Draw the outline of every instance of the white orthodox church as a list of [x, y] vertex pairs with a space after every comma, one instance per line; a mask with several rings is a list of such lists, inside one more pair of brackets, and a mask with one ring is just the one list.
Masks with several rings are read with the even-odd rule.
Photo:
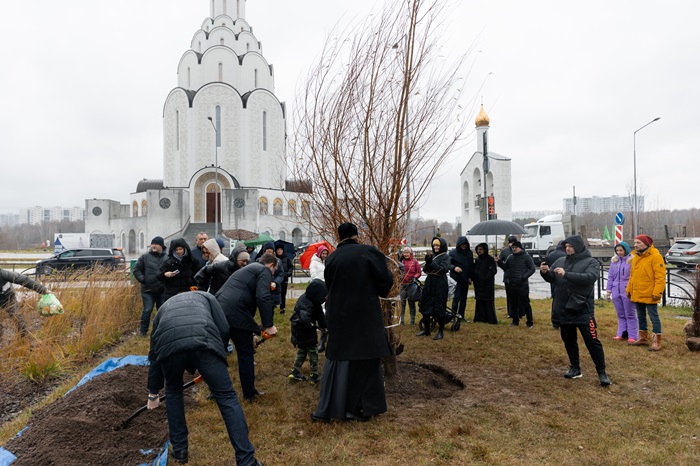
[[[472, 156], [460, 174], [461, 188], [461, 213], [462, 231], [465, 235], [473, 225], [487, 219], [486, 213], [491, 209], [491, 219], [512, 220], [511, 163], [511, 159], [490, 151], [488, 141], [488, 132], [490, 124], [490, 120], [482, 105], [475, 121], [477, 137], [477, 150]], [[486, 172], [486, 176], [484, 180], [484, 172]], [[485, 197], [488, 201], [482, 201]]]
[[86, 200], [86, 233], [112, 234], [115, 245], [130, 253], [139, 253], [146, 250], [152, 237], [161, 236], [169, 240], [181, 236], [191, 242], [200, 229], [209, 233], [238, 229], [262, 233], [297, 244], [312, 239], [307, 219], [311, 208], [308, 184], [287, 180], [286, 159], [286, 107], [274, 94], [274, 69], [263, 56], [262, 47], [245, 18], [245, 0], [211, 0], [211, 16], [205, 19], [191, 40], [191, 48], [183, 54], [178, 65], [177, 86], [167, 96], [163, 109], [163, 180], [140, 180], [127, 205], [105, 199]]

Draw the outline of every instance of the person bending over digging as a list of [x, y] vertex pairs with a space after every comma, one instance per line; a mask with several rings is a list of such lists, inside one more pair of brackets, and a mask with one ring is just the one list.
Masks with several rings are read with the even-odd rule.
[[221, 306], [211, 294], [197, 291], [174, 295], [158, 311], [154, 320], [150, 343], [149, 359], [151, 363], [148, 376], [148, 410], [159, 407], [159, 392], [165, 386], [167, 415], [170, 440], [173, 446], [172, 459], [178, 463], [188, 463], [188, 434], [183, 401], [183, 375], [186, 369], [193, 374], [196, 369], [209, 387], [224, 421], [231, 444], [235, 451], [236, 464], [246, 466], [263, 466], [254, 456], [255, 450], [248, 437], [248, 428], [243, 411], [233, 387], [227, 368], [226, 347], [229, 336], [229, 327]]
[[[40, 283], [30, 278], [25, 275], [4, 269], [0, 269], [0, 308], [5, 310], [8, 314], [16, 320], [17, 329], [21, 336], [25, 336], [27, 329], [26, 324], [23, 318], [18, 312], [18, 305], [16, 296], [13, 285], [17, 284], [41, 294], [45, 294], [49, 293], [48, 289]], [[0, 327], [0, 334], [2, 334], [2, 330]]]

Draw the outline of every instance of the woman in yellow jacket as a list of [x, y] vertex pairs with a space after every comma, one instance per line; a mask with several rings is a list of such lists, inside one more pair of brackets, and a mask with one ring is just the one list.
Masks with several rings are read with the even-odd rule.
[[630, 279], [626, 288], [626, 294], [635, 305], [639, 324], [639, 339], [628, 344], [635, 346], [649, 346], [647, 318], [647, 311], [652, 324], [652, 337], [650, 351], [657, 351], [661, 349], [661, 335], [662, 329], [658, 311], [658, 305], [665, 290], [666, 278], [666, 270], [664, 258], [653, 245], [653, 239], [647, 235], [640, 234], [634, 240], [635, 251], [632, 255], [633, 259], [631, 265]]

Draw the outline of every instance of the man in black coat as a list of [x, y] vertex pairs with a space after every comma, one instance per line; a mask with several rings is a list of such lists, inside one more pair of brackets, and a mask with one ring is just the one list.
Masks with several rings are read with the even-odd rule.
[[328, 340], [319, 403], [312, 417], [317, 420], [327, 421], [331, 419], [350, 420], [362, 420], [386, 412], [387, 408], [380, 358], [390, 355], [390, 349], [386, 338], [382, 311], [379, 298], [387, 296], [393, 285], [393, 275], [388, 269], [385, 256], [373, 246], [359, 244], [357, 227], [351, 223], [344, 223], [338, 227], [339, 243], [337, 250], [328, 256], [324, 274], [328, 292], [326, 307], [326, 317], [328, 328]]
[[526, 317], [526, 324], [529, 329], [533, 328], [533, 317], [529, 297], [529, 277], [535, 273], [535, 267], [532, 257], [523, 250], [522, 245], [519, 241], [515, 241], [511, 245], [512, 254], [506, 258], [502, 266], [504, 269], [504, 280], [507, 294], [510, 296], [512, 309], [511, 316], [513, 320], [511, 326], [515, 327], [519, 326], [520, 314], [518, 310], [522, 310]]
[[[504, 263], [511, 254], [512, 256], [512, 251], [511, 247], [514, 242], [518, 241], [518, 238], [515, 236], [509, 236], [507, 241], [508, 243], [508, 247], [503, 248], [499, 254], [497, 261], [498, 267], [505, 271]], [[512, 300], [506, 286], [507, 313], [507, 318], [512, 318]], [[520, 309], [517, 311], [520, 318], [523, 314], [522, 309]], [[504, 274], [503, 281], [505, 285], [505, 272]]]
[[[223, 310], [230, 328], [230, 337], [235, 347], [237, 353], [239, 374], [244, 399], [251, 401], [260, 394], [255, 387], [254, 354], [257, 343], [257, 335], [261, 335], [261, 331], [271, 336], [276, 334], [277, 330], [273, 323], [273, 306], [270, 288], [273, 274], [277, 269], [278, 260], [274, 254], [263, 254], [259, 261], [248, 265], [234, 272], [216, 294], [216, 298]], [[257, 309], [259, 309], [262, 325], [258, 325], [254, 318]]]
[[164, 294], [165, 290], [164, 281], [160, 274], [160, 268], [166, 256], [165, 252], [165, 244], [162, 237], [156, 235], [151, 242], [149, 251], [139, 257], [133, 271], [134, 278], [141, 284], [141, 293], [143, 308], [140, 320], [140, 334], [143, 338], [147, 335], [154, 306], [157, 310], [162, 306], [165, 300]]
[[449, 252], [450, 264], [450, 276], [456, 283], [452, 305], [452, 312], [457, 314], [463, 318], [465, 318], [467, 296], [474, 263], [473, 254], [466, 236], [460, 236], [457, 240], [456, 247]]
[[[556, 248], [552, 251], [547, 254], [543, 262], [550, 268], [556, 261], [558, 259], [566, 256], [564, 241], [564, 239], [558, 243]], [[557, 329], [559, 328], [559, 324], [555, 317], [553, 305], [555, 301], [552, 301], [552, 306], [551, 319], [553, 328]], [[556, 291], [556, 287], [554, 281], [550, 285], [551, 298], [554, 298]], [[540, 270], [541, 275], [543, 270]]]
[[169, 435], [173, 448], [173, 459], [179, 463], [188, 463], [188, 436], [183, 399], [183, 375], [186, 370], [191, 373], [197, 370], [209, 387], [222, 415], [231, 443], [235, 451], [236, 465], [260, 465], [254, 456], [255, 450], [248, 438], [248, 429], [244, 414], [232, 385], [227, 368], [225, 343], [228, 339], [228, 324], [221, 308], [212, 295], [202, 292], [189, 292], [177, 295], [168, 300], [159, 311], [154, 319], [149, 352], [150, 365], [148, 379], [148, 409], [155, 409], [159, 404], [159, 392], [165, 384], [165, 389]]
[[554, 296], [553, 311], [560, 326], [561, 337], [564, 343], [570, 362], [570, 369], [564, 376], [571, 379], [582, 377], [576, 331], [580, 332], [598, 372], [600, 384], [607, 387], [611, 383], [605, 371], [605, 360], [603, 348], [597, 334], [597, 326], [594, 315], [594, 285], [599, 276], [599, 262], [592, 257], [581, 236], [575, 235], [564, 239], [566, 256], [558, 259], [551, 267], [546, 264], [541, 264], [541, 274], [546, 281], [555, 284], [556, 292]]

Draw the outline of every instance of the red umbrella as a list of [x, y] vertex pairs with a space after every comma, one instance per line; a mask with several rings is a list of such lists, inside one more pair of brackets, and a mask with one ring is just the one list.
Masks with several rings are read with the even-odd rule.
[[326, 241], [322, 241], [316, 243], [310, 244], [304, 252], [300, 257], [300, 262], [302, 269], [309, 269], [310, 263], [312, 257], [318, 250], [320, 246], [325, 246], [328, 250], [330, 254], [335, 248], [331, 244]]

